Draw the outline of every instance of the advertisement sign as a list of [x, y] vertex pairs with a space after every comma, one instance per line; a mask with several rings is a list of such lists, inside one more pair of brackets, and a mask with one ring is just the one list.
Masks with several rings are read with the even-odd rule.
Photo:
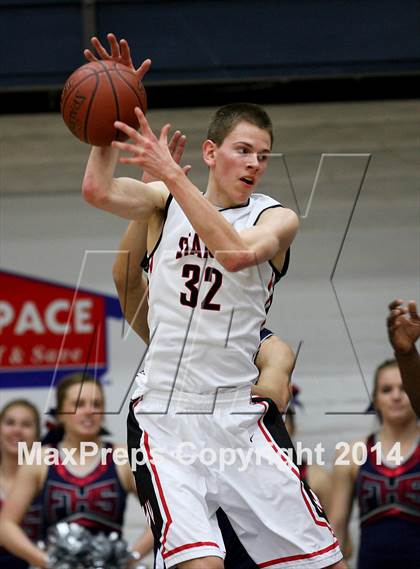
[[5, 271], [0, 271], [0, 388], [11, 387], [47, 387], [56, 382], [62, 375], [78, 371], [87, 371], [98, 377], [107, 370], [107, 334], [106, 321], [108, 317], [122, 318], [119, 302], [117, 298], [40, 279]]

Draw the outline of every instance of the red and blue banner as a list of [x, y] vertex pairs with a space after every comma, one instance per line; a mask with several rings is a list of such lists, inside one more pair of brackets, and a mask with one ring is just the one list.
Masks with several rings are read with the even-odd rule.
[[2, 270], [0, 274], [0, 388], [48, 387], [55, 384], [62, 376], [74, 372], [86, 371], [98, 378], [108, 370], [107, 345], [107, 318], [122, 318], [118, 298], [93, 292], [85, 289], [78, 289], [57, 283]]

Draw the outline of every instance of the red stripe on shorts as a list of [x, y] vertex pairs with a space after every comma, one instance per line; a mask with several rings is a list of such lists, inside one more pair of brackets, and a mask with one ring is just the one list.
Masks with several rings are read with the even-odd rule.
[[162, 555], [165, 559], [168, 557], [187, 549], [202, 547], [215, 547], [219, 550], [219, 547], [217, 543], [213, 542], [197, 542], [195, 543], [185, 544], [163, 554]]
[[[280, 451], [281, 450], [269, 433], [265, 428], [262, 421], [264, 420], [265, 412], [264, 415], [259, 419], [258, 423], [259, 427], [263, 434], [265, 438], [270, 444], [273, 449], [289, 467], [294, 474], [301, 480], [301, 475], [298, 469], [295, 468], [283, 455]], [[302, 496], [312, 518], [315, 524], [323, 527], [327, 527], [332, 533], [331, 526], [325, 521], [321, 521], [316, 518], [308, 499], [305, 495], [303, 485], [301, 485], [301, 490]], [[264, 406], [266, 412], [268, 409], [268, 403], [264, 401], [260, 402], [256, 402], [255, 404], [259, 404]]]
[[313, 519], [316, 525], [327, 527], [331, 532], [334, 535], [332, 531], [331, 527], [329, 523], [325, 521], [321, 521], [316, 518], [310, 503], [312, 501], [306, 497], [305, 494], [306, 491], [303, 486], [301, 486], [301, 490], [302, 496], [311, 516]]
[[300, 554], [286, 557], [278, 558], [273, 560], [267, 561], [258, 565], [258, 567], [262, 569], [268, 567], [278, 564], [305, 559], [312, 558], [317, 556], [322, 555], [338, 547], [338, 542], [336, 539], [331, 545], [322, 549], [318, 551], [307, 554]]

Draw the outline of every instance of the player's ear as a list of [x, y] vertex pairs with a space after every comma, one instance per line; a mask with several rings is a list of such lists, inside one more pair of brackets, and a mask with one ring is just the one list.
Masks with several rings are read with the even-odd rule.
[[215, 157], [215, 151], [217, 147], [217, 146], [212, 140], [208, 139], [204, 141], [202, 148], [203, 159], [207, 166], [211, 167], [214, 163]]

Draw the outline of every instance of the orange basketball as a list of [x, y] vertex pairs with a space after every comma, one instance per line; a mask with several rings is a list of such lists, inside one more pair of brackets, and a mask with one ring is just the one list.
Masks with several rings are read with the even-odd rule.
[[61, 95], [61, 113], [64, 121], [72, 133], [82, 141], [95, 146], [107, 146], [114, 140], [122, 140], [126, 137], [114, 127], [114, 122], [118, 120], [126, 123], [134, 128], [138, 128], [138, 121], [134, 111], [136, 106], [140, 107], [144, 113], [147, 109], [147, 99], [144, 87], [138, 80], [133, 70], [126, 66], [109, 60], [101, 60], [88, 63], [75, 70], [66, 81]]

